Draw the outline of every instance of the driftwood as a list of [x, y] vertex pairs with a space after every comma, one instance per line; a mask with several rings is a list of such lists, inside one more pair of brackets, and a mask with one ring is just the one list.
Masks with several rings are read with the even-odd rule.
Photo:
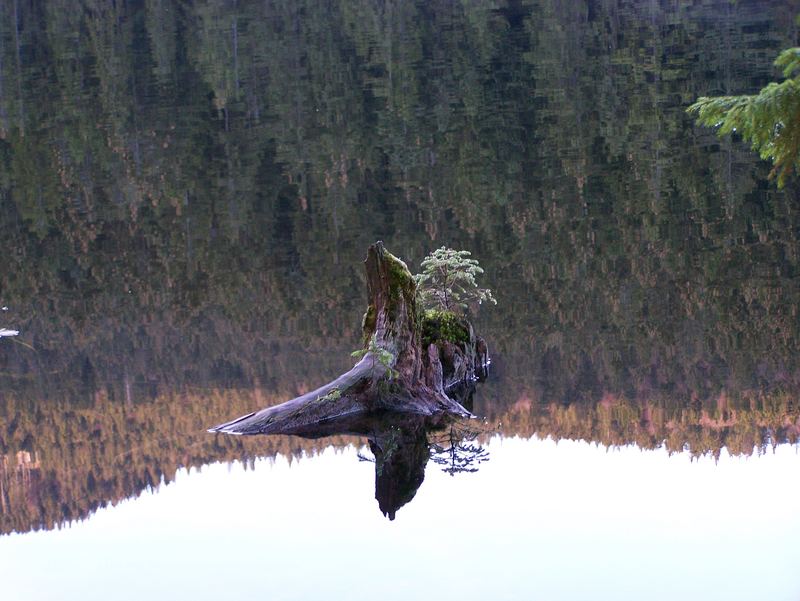
[[235, 434], [289, 434], [312, 435], [315, 429], [325, 431], [325, 422], [335, 422], [361, 414], [370, 415], [392, 412], [430, 416], [446, 415], [458, 417], [470, 417], [471, 413], [449, 395], [448, 391], [469, 389], [475, 379], [485, 373], [488, 357], [485, 343], [475, 335], [471, 325], [460, 317], [463, 335], [460, 340], [423, 340], [424, 315], [417, 310], [415, 282], [405, 263], [387, 251], [380, 241], [369, 247], [365, 263], [369, 305], [363, 319], [364, 348], [380, 348], [391, 361], [382, 361], [377, 353], [369, 352], [348, 371], [331, 382], [299, 397], [214, 427], [208, 431]]

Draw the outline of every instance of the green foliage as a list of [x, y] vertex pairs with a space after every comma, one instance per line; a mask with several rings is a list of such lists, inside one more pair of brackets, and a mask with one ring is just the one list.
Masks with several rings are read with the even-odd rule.
[[442, 341], [447, 341], [458, 344], [469, 342], [469, 329], [463, 317], [459, 316], [454, 313], [448, 311], [434, 310], [426, 310], [422, 317], [421, 325], [423, 346]]
[[377, 344], [376, 336], [373, 334], [366, 348], [357, 350], [352, 352], [351, 356], [359, 360], [369, 354], [372, 360], [372, 373], [373, 379], [376, 362], [385, 368], [388, 374], [390, 380], [400, 375], [393, 367], [395, 359], [394, 355], [389, 351], [381, 347]]
[[696, 114], [698, 123], [706, 126], [717, 127], [719, 136], [737, 132], [760, 154], [761, 158], [772, 161], [775, 165], [769, 177], [777, 177], [778, 186], [783, 187], [787, 177], [800, 168], [800, 48], [790, 48], [783, 51], [775, 61], [775, 65], [783, 69], [784, 82], [771, 82], [756, 95], [701, 97], [686, 110], [690, 113]]
[[338, 388], [334, 388], [325, 395], [320, 397], [317, 397], [316, 402], [321, 402], [337, 400], [341, 397], [341, 392]]
[[470, 302], [476, 301], [480, 304], [484, 302], [497, 303], [490, 290], [478, 287], [476, 280], [477, 275], [484, 273], [477, 260], [469, 258], [471, 253], [465, 250], [458, 251], [442, 246], [427, 256], [422, 262], [423, 273], [414, 276], [422, 305], [427, 308], [440, 308], [446, 311], [451, 311], [457, 308], [466, 309]]

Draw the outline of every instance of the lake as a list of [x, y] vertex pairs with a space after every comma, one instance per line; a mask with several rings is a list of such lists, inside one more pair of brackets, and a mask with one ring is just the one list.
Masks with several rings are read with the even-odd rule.
[[[794, 180], [780, 190], [747, 144], [695, 125], [685, 109], [700, 95], [754, 93], [779, 75], [772, 60], [797, 41], [797, 0], [662, 2], [579, 1], [233, 2], [10, 0], [0, 5], [0, 485], [0, 594], [11, 601], [118, 598], [405, 599], [414, 594], [465, 599], [761, 599], [795, 601], [800, 597], [800, 515], [797, 511], [800, 423], [800, 189]], [[230, 436], [208, 433], [208, 427], [313, 390], [352, 366], [367, 300], [363, 258], [376, 239], [418, 271], [423, 257], [440, 246], [468, 249], [485, 270], [479, 283], [492, 289], [499, 303], [473, 308], [473, 323], [490, 347], [491, 371], [465, 402], [477, 418], [436, 429], [384, 423], [369, 436]]]

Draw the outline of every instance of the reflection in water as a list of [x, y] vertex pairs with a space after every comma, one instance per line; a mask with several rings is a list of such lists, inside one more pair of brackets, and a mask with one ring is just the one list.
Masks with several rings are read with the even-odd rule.
[[[488, 434], [498, 428], [503, 435], [593, 441], [612, 448], [634, 444], [643, 449], [665, 448], [676, 453], [688, 450], [693, 456], [710, 455], [719, 457], [725, 449], [734, 456], [765, 452], [779, 444], [800, 442], [800, 415], [794, 394], [721, 397], [712, 404], [675, 402], [671, 396], [642, 402], [607, 396], [596, 403], [551, 403], [522, 398], [507, 411], [490, 413], [487, 427], [472, 421], [452, 424], [417, 421], [408, 416], [404, 422], [378, 421], [329, 425], [330, 430], [314, 432], [323, 439], [274, 436], [238, 437], [206, 434], [205, 427], [230, 415], [279, 402], [292, 394], [229, 390], [201, 391], [126, 404], [98, 396], [90, 407], [77, 407], [56, 402], [30, 403], [10, 396], [2, 398], [0, 432], [0, 533], [56, 528], [67, 521], [84, 519], [97, 509], [172, 481], [178, 468], [239, 459], [249, 466], [255, 457], [302, 457], [330, 446], [343, 447], [357, 440], [343, 434], [367, 437], [376, 461], [376, 490], [381, 510], [391, 515], [412, 498], [421, 483], [428, 458], [450, 473], [474, 470], [486, 459], [482, 448]], [[490, 379], [482, 387], [492, 390], [497, 381]]]
[[731, 457], [724, 451], [719, 460], [626, 447], [610, 450], [589, 443], [492, 437], [485, 445], [493, 458], [475, 474], [454, 478], [437, 469], [428, 469], [423, 487], [392, 523], [376, 510], [372, 493], [373, 466], [357, 461], [358, 448], [330, 449], [299, 462], [256, 460], [254, 470], [237, 462], [179, 471], [175, 483], [141, 499], [99, 511], [95, 517], [62, 531], [0, 537], [3, 599], [39, 601], [63, 600], [104, 601], [112, 589], [116, 601], [175, 598], [196, 600], [249, 599], [265, 590], [270, 599], [310, 599], [406, 601], [424, 591], [433, 598], [470, 601], [523, 599], [637, 601], [753, 601], [796, 601], [800, 587], [798, 580], [800, 517], [798, 510], [800, 456], [787, 445], [759, 459]]
[[[477, 467], [466, 468], [488, 460], [488, 453], [480, 444], [463, 444], [468, 439], [474, 440], [478, 435], [478, 430], [471, 430], [466, 422], [434, 425], [418, 419], [392, 424], [388, 429], [384, 428], [369, 438], [369, 447], [375, 457], [375, 495], [381, 510], [390, 520], [394, 520], [397, 510], [412, 500], [423, 481], [428, 460], [440, 465], [445, 462], [445, 471], [454, 474], [461, 471], [477, 471]], [[452, 459], [452, 464], [447, 464], [445, 457]]]
[[[310, 439], [338, 435], [366, 437], [375, 465], [375, 497], [383, 514], [391, 520], [395, 519], [396, 512], [414, 498], [425, 477], [425, 468], [430, 458], [437, 464], [446, 464], [444, 470], [452, 475], [461, 471], [477, 472], [477, 465], [488, 460], [488, 454], [480, 444], [474, 443], [483, 428], [477, 421], [455, 419], [447, 415], [427, 416], [408, 414], [383, 413], [376, 415], [361, 415], [335, 419], [300, 430], [295, 434]], [[360, 455], [360, 460], [370, 460]]]
[[282, 437], [246, 438], [207, 435], [207, 423], [220, 420], [232, 410], [244, 413], [247, 409], [278, 402], [286, 393], [265, 394], [262, 390], [248, 391], [227, 390], [188, 392], [145, 400], [134, 396], [131, 403], [121, 402], [99, 394], [84, 407], [56, 400], [35, 403], [9, 396], [0, 398], [0, 507], [0, 532], [25, 531], [42, 528], [51, 529], [71, 520], [84, 519], [96, 510], [172, 481], [178, 469], [202, 466], [210, 462], [239, 460], [250, 466], [256, 457], [298, 457], [305, 453], [313, 454], [329, 445], [344, 446], [350, 441], [335, 436], [323, 443]]
[[779, 0], [708, 1], [686, 7], [673, 3], [411, 3], [383, 8], [364, 0], [332, 4], [131, 2], [100, 11], [91, 1], [1, 4], [0, 22], [0, 247], [7, 263], [0, 272], [4, 327], [21, 331], [29, 346], [0, 344], [0, 388], [84, 403], [100, 389], [124, 399], [129, 382], [164, 395], [187, 386], [281, 387], [305, 374], [342, 372], [338, 359], [357, 346], [363, 247], [380, 238], [413, 264], [441, 244], [472, 249], [486, 269], [487, 286], [503, 292], [501, 305], [475, 323], [505, 358], [507, 393], [496, 402], [514, 403], [518, 391], [535, 385], [548, 401], [575, 402], [597, 387], [625, 395], [669, 392], [707, 402], [721, 393], [800, 383], [797, 365], [800, 245], [796, 187], [778, 191], [764, 181], [768, 169], [744, 147], [695, 128], [683, 109], [699, 95], [750, 92], [773, 78], [772, 55], [794, 43], [796, 3]]
[[[505, 434], [714, 455], [760, 453], [800, 437], [800, 319], [800, 217], [797, 186], [778, 191], [764, 180], [769, 169], [743, 145], [694, 128], [684, 108], [699, 95], [752, 92], [773, 78], [772, 57], [795, 42], [797, 2], [778, 0], [675, 2], [471, 2], [331, 3], [99, 2], [55, 0], [44, 2], [0, 2], [0, 294], [3, 327], [22, 334], [0, 338], [0, 533], [54, 528], [173, 480], [178, 469], [257, 457], [300, 457], [349, 440], [239, 439], [206, 435], [205, 427], [312, 389], [344, 370], [348, 352], [358, 347], [363, 248], [381, 238], [413, 266], [442, 244], [474, 251], [502, 302], [475, 322], [497, 354], [494, 379], [475, 397], [473, 410]], [[474, 470], [483, 461], [483, 438], [413, 426], [365, 432], [376, 459], [376, 491], [381, 509], [391, 516], [416, 493], [429, 458], [450, 472]]]
[[780, 444], [797, 444], [800, 440], [800, 414], [795, 393], [751, 394], [733, 398], [722, 395], [712, 403], [691, 402], [683, 403], [671, 397], [653, 397], [640, 401], [606, 395], [595, 403], [532, 403], [529, 398], [523, 398], [501, 417], [504, 432], [519, 435], [590, 441], [612, 447], [634, 444], [643, 449], [665, 448], [672, 453], [688, 452], [694, 456], [711, 455], [718, 458], [723, 449], [734, 455], [762, 454]]
[[430, 447], [427, 437], [427, 427], [418, 423], [392, 426], [369, 438], [369, 447], [375, 458], [375, 497], [383, 514], [393, 521], [398, 510], [413, 499], [424, 479], [426, 465], [430, 456]]
[[477, 441], [481, 431], [475, 429], [471, 429], [463, 424], [458, 425], [454, 424], [439, 436], [433, 439], [431, 445], [431, 460], [442, 467], [443, 471], [451, 475], [467, 472], [471, 473], [478, 471], [478, 466], [489, 459], [488, 451]]

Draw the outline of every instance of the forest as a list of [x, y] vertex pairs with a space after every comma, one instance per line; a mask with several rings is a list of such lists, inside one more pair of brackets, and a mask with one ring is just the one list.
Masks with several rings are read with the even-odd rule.
[[0, 339], [0, 467], [3, 532], [53, 527], [173, 478], [177, 469], [216, 460], [314, 452], [316, 442], [223, 440], [204, 432], [214, 423], [311, 389], [349, 367], [364, 307], [362, 263], [367, 246], [380, 238], [414, 268], [435, 247], [469, 248], [479, 258], [499, 305], [481, 310], [474, 319], [495, 354], [490, 378], [476, 397], [474, 411], [511, 434], [560, 437], [705, 454], [757, 452], [799, 436], [798, 389], [800, 214], [796, 183], [779, 188], [767, 179], [771, 167], [737, 139], [719, 138], [685, 111], [700, 96], [753, 93], [777, 77], [773, 59], [797, 41], [798, 2], [703, 0], [694, 2], [386, 1], [312, 2], [11, 0], [0, 4], [0, 229], [2, 326], [20, 330], [20, 337]]

